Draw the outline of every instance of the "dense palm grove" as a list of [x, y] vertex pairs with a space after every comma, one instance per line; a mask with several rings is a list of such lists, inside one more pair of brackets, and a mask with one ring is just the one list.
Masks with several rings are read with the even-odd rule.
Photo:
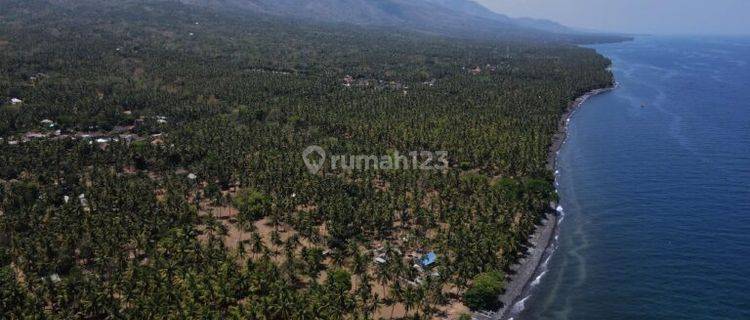
[[[524, 243], [555, 197], [546, 163], [548, 148], [567, 103], [583, 92], [610, 84], [609, 61], [590, 50], [562, 43], [534, 43], [516, 39], [488, 42], [453, 39], [341, 25], [304, 25], [265, 17], [215, 12], [169, 2], [113, 2], [57, 6], [46, 1], [0, 1], [0, 280], [0, 318], [238, 318], [267, 319], [413, 317], [449, 316], [445, 306], [457, 304], [477, 274], [505, 272], [523, 250]], [[311, 175], [303, 164], [302, 151], [314, 143], [336, 154], [382, 154], [426, 150], [448, 150], [450, 166], [447, 170], [350, 171], [327, 169]], [[427, 270], [412, 267], [414, 259], [429, 251], [437, 253], [436, 263]]]

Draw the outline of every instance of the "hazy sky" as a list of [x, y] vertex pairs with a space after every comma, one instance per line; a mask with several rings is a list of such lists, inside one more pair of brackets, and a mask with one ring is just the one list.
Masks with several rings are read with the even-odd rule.
[[572, 27], [584, 28], [607, 31], [639, 33], [678, 34], [750, 34], [750, 0], [474, 0], [495, 11], [514, 17], [529, 17], [550, 19]]

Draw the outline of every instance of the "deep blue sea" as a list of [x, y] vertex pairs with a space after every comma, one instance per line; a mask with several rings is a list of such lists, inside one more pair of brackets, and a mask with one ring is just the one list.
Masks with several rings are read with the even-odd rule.
[[613, 71], [620, 86], [613, 91], [591, 98], [574, 113], [570, 121], [568, 139], [558, 155], [558, 185], [564, 217], [560, 227], [556, 251], [548, 262], [544, 276], [539, 280], [518, 319], [750, 319], [750, 38], [639, 37], [633, 42], [592, 46], [613, 61]]

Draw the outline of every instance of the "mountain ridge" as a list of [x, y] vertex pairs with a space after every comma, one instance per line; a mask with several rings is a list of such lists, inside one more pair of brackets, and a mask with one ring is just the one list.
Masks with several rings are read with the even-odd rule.
[[424, 32], [469, 37], [489, 37], [523, 32], [532, 34], [542, 32], [577, 34], [578, 32], [552, 21], [527, 18], [512, 18], [493, 11], [472, 0], [318, 0], [314, 1], [302, 0], [179, 0], [184, 3], [234, 10], [244, 10], [277, 16], [324, 22], [344, 23], [367, 26], [395, 26]]

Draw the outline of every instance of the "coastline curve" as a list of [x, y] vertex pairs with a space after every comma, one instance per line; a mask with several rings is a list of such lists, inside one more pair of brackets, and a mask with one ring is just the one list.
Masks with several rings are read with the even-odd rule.
[[[540, 282], [546, 271], [547, 263], [554, 252], [556, 242], [559, 235], [558, 225], [563, 219], [565, 210], [556, 203], [551, 203], [550, 207], [552, 210], [545, 215], [533, 234], [529, 238], [527, 253], [511, 267], [512, 275], [506, 286], [505, 292], [499, 297], [502, 307], [494, 312], [481, 311], [473, 313], [473, 319], [482, 320], [507, 320], [512, 319], [524, 309], [526, 300], [531, 296], [531, 289]], [[587, 92], [568, 104], [565, 112], [559, 121], [557, 133], [553, 137], [552, 143], [548, 153], [547, 166], [550, 171], [554, 170], [557, 177], [557, 154], [567, 138], [567, 132], [568, 124], [576, 109], [592, 97], [608, 92], [617, 88], [619, 83], [615, 82], [607, 87], [594, 89]]]

